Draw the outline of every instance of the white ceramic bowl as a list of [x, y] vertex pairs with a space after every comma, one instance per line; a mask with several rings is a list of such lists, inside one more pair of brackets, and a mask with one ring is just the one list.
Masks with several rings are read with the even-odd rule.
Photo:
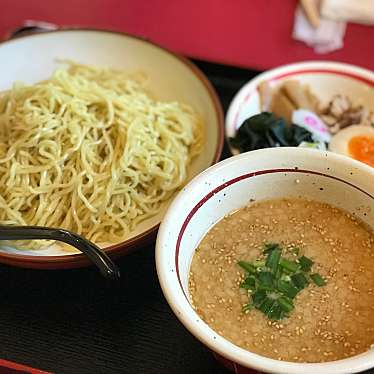
[[[190, 104], [202, 117], [205, 127], [206, 142], [202, 153], [194, 159], [189, 169], [189, 179], [219, 160], [223, 144], [223, 116], [221, 106], [214, 90], [209, 82], [196, 66], [184, 58], [142, 39], [124, 34], [100, 30], [75, 30], [60, 30], [21, 37], [0, 44], [0, 91], [10, 88], [14, 81], [33, 83], [48, 78], [59, 65], [57, 59], [70, 59], [85, 64], [100, 65], [130, 71], [141, 71], [146, 73], [149, 79], [148, 89], [160, 100], [178, 101]], [[50, 268], [79, 266], [87, 263], [85, 256], [68, 253], [57, 246], [39, 251], [18, 251], [9, 247], [0, 249], [0, 261], [21, 266]], [[153, 237], [168, 205], [166, 202], [157, 215], [141, 223], [124, 242], [112, 244], [105, 250], [113, 255], [124, 254]]]
[[[322, 103], [327, 103], [335, 94], [341, 94], [349, 97], [355, 105], [363, 105], [374, 110], [374, 72], [355, 66], [341, 63], [317, 61], [315, 62], [303, 62], [285, 65], [270, 70], [260, 74], [243, 86], [235, 96], [230, 104], [225, 121], [225, 131], [227, 138], [233, 137], [245, 119], [261, 112], [260, 107], [260, 98], [257, 88], [260, 83], [264, 82], [268, 82], [271, 87], [276, 87], [286, 80], [291, 79], [308, 84]], [[233, 153], [239, 153], [232, 148]]]
[[289, 147], [264, 149], [241, 154], [216, 164], [195, 178], [180, 192], [171, 205], [159, 229], [156, 247], [156, 262], [159, 279], [166, 298], [175, 314], [192, 334], [220, 356], [224, 357], [236, 372], [247, 373], [250, 367], [264, 372], [281, 373], [316, 373], [323, 374], [359, 372], [374, 366], [374, 349], [354, 357], [334, 362], [314, 364], [304, 364], [278, 361], [249, 352], [229, 342], [210, 328], [198, 315], [189, 304], [188, 277], [191, 260], [197, 245], [210, 228], [227, 214], [246, 205], [252, 199], [259, 200], [284, 197], [303, 197], [329, 203], [352, 213], [374, 228], [374, 168], [344, 156], [316, 150]]

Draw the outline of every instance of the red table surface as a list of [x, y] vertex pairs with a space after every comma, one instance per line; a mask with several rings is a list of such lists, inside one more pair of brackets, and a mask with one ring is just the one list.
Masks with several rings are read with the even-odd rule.
[[56, 1], [34, 0], [0, 0], [0, 37], [29, 19], [52, 22], [62, 26], [80, 26], [111, 29], [145, 37], [163, 46], [191, 57], [238, 66], [262, 70], [286, 63], [307, 60], [327, 60], [340, 61], [358, 65], [374, 70], [374, 27], [349, 24], [346, 32], [344, 49], [324, 55], [316, 55], [312, 49], [291, 38], [296, 0], [140, 0], [70, 0]]
[[20, 364], [15, 363], [10, 361], [0, 359], [0, 374], [53, 374], [48, 372], [33, 368]]

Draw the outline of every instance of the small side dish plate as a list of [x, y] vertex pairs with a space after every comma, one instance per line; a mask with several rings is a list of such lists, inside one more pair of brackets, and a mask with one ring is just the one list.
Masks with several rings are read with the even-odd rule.
[[[332, 62], [314, 61], [316, 62], [303, 62], [286, 65], [270, 70], [260, 74], [243, 86], [233, 99], [228, 110], [225, 121], [225, 132], [228, 139], [234, 136], [237, 130], [246, 119], [261, 112], [260, 101], [260, 95], [258, 89], [259, 85], [265, 82], [269, 84], [270, 88], [274, 88], [280, 85], [287, 80], [295, 80], [302, 84], [307, 84], [323, 105], [325, 105], [336, 95], [348, 96], [354, 105], [362, 105], [370, 110], [374, 110], [374, 73], [368, 70], [348, 64]], [[237, 154], [239, 151], [231, 147], [232, 153]]]

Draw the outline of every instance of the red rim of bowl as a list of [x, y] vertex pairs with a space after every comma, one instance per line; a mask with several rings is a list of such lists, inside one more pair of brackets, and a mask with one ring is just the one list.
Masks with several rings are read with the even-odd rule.
[[[70, 27], [53, 30], [44, 31], [20, 36], [13, 39], [9, 39], [1, 42], [0, 47], [4, 44], [13, 42], [14, 40], [27, 38], [42, 34], [77, 31], [85, 31], [116, 34], [124, 37], [134, 39], [158, 48], [164, 52], [170, 55], [186, 66], [201, 82], [207, 91], [211, 99], [217, 116], [218, 132], [217, 144], [213, 160], [210, 165], [212, 165], [219, 161], [222, 152], [224, 141], [224, 117], [222, 107], [216, 92], [209, 80], [205, 75], [193, 62], [182, 56], [141, 37], [132, 35], [122, 32], [91, 28], [78, 28]], [[81, 267], [91, 265], [91, 263], [84, 254], [79, 254], [55, 256], [33, 256], [0, 252], [0, 263], [22, 267], [40, 269], [63, 269]], [[126, 255], [137, 249], [139, 249], [154, 241], [160, 224], [159, 223], [138, 235], [123, 242], [118, 243], [105, 248], [104, 251], [113, 258]]]

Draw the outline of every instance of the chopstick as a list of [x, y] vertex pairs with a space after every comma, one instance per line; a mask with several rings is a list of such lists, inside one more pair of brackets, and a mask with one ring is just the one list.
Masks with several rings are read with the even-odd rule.
[[120, 271], [108, 255], [92, 242], [73, 232], [63, 229], [52, 228], [36, 226], [0, 226], [0, 240], [30, 240], [43, 239], [60, 241], [71, 245], [86, 255], [99, 269], [102, 275], [111, 279], [118, 279], [120, 276]]

